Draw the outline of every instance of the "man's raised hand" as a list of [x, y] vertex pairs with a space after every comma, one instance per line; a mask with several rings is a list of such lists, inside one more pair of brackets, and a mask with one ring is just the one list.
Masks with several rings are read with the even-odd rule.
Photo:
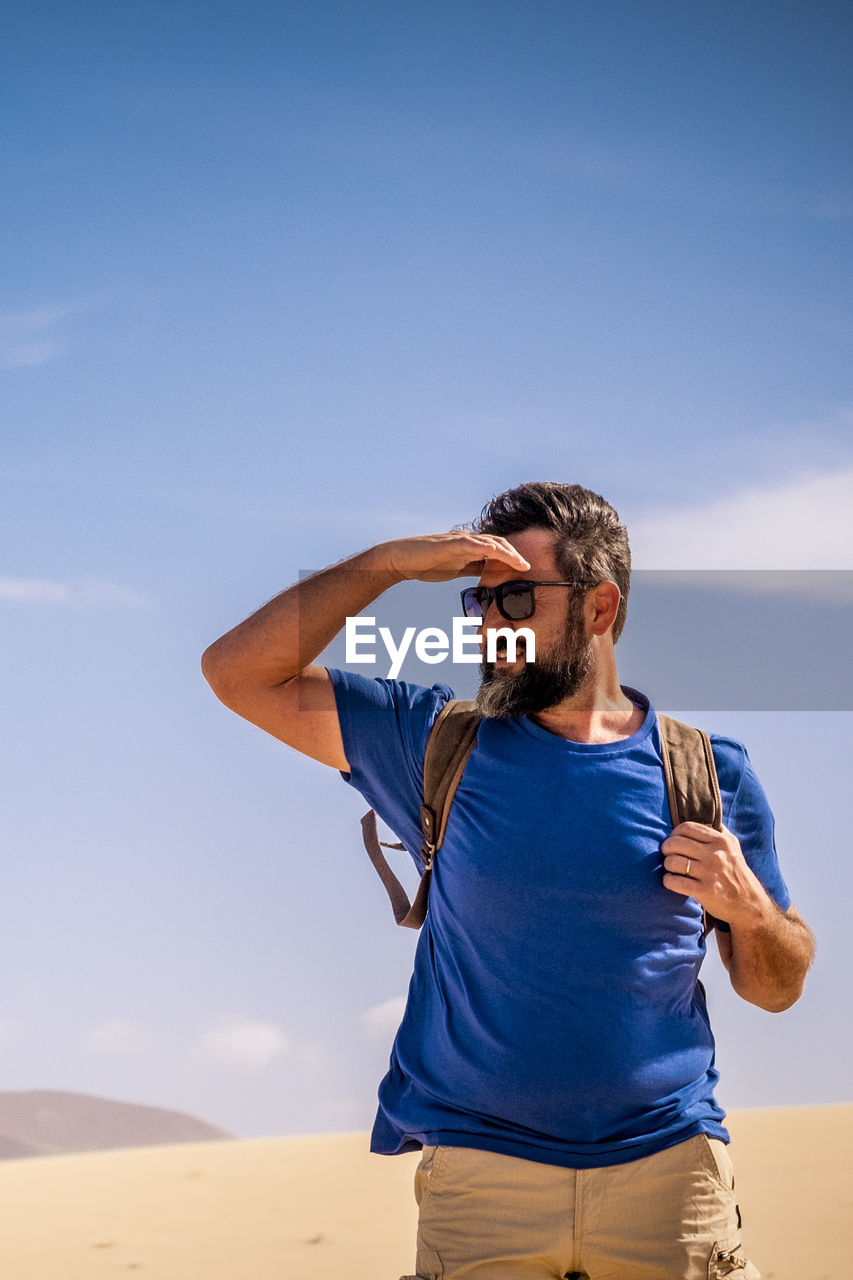
[[480, 576], [487, 561], [504, 563], [509, 568], [525, 572], [530, 570], [530, 563], [520, 555], [505, 537], [462, 531], [451, 532], [398, 539], [376, 545], [369, 554], [371, 567], [391, 572], [399, 581], [416, 580], [431, 582], [447, 581], [459, 577]]

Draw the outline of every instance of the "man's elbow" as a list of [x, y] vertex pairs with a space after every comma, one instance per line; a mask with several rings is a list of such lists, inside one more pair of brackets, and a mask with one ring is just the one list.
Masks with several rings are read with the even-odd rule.
[[783, 990], [769, 991], [765, 989], [756, 990], [733, 981], [732, 986], [737, 995], [747, 1002], [756, 1006], [769, 1013], [780, 1013], [789, 1009], [800, 999], [804, 989], [804, 980]]
[[223, 653], [221, 641], [216, 641], [203, 652], [201, 659], [201, 672], [216, 697], [227, 706], [231, 707], [237, 687], [234, 680], [233, 672]]
[[209, 684], [216, 664], [215, 652], [216, 648], [216, 641], [206, 648], [202, 655], [200, 663], [202, 673]]
[[771, 1013], [781, 1013], [791, 1008], [801, 997], [803, 990], [802, 985], [798, 990], [780, 997], [775, 1000], [767, 1002], [761, 1005], [764, 1010]]
[[217, 671], [220, 666], [217, 647], [219, 642], [217, 641], [206, 648], [201, 657], [201, 670], [204, 677], [208, 684], [213, 687], [217, 677]]

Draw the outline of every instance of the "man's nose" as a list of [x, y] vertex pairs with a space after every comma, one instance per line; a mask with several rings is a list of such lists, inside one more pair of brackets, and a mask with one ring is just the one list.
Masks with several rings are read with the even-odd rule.
[[[515, 631], [517, 624], [501, 616], [496, 603], [493, 599], [481, 620], [479, 631], [482, 652], [485, 657], [488, 630], [509, 629]], [[503, 655], [507, 649], [507, 639], [503, 636], [497, 636], [496, 641], [496, 652]]]
[[493, 597], [489, 603], [482, 617], [482, 624], [484, 627], [491, 616], [492, 621], [492, 625], [501, 625], [504, 621], [498, 608], [496, 599]]

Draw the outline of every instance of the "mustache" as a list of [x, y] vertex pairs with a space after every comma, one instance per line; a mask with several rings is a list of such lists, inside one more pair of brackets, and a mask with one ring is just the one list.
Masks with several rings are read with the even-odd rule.
[[[495, 659], [506, 659], [508, 655], [506, 642], [502, 642], [496, 645], [495, 655]], [[487, 660], [484, 652], [480, 662], [480, 669], [490, 671], [494, 669], [496, 663]], [[523, 659], [523, 650], [520, 655]]]

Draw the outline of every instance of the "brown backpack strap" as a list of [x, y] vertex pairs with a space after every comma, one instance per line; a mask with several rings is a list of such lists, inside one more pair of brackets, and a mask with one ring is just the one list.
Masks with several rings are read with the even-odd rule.
[[[722, 831], [722, 805], [717, 774], [710, 739], [704, 731], [664, 715], [658, 715], [660, 730], [662, 760], [673, 828], [685, 821], [695, 821]], [[715, 919], [703, 910], [703, 935], [707, 935], [716, 923]]]
[[424, 803], [421, 808], [422, 844], [421, 855], [427, 868], [431, 867], [433, 857], [443, 842], [451, 803], [476, 740], [481, 717], [471, 701], [451, 700], [445, 706], [436, 720], [427, 743], [424, 762]]
[[469, 756], [475, 744], [481, 717], [471, 701], [451, 700], [444, 707], [433, 725], [427, 744], [424, 762], [424, 801], [420, 810], [422, 836], [421, 853], [423, 869], [417, 892], [411, 905], [403, 887], [388, 865], [380, 846], [403, 849], [402, 844], [379, 841], [375, 813], [371, 808], [361, 821], [364, 845], [389, 895], [396, 923], [401, 926], [420, 929], [425, 919], [434, 857], [443, 840], [451, 804]]
[[361, 819], [362, 835], [365, 848], [385, 888], [391, 903], [395, 920], [398, 925], [406, 924], [412, 908], [404, 888], [389, 866], [380, 846], [405, 849], [403, 844], [380, 841], [378, 835], [376, 812], [371, 808]]

